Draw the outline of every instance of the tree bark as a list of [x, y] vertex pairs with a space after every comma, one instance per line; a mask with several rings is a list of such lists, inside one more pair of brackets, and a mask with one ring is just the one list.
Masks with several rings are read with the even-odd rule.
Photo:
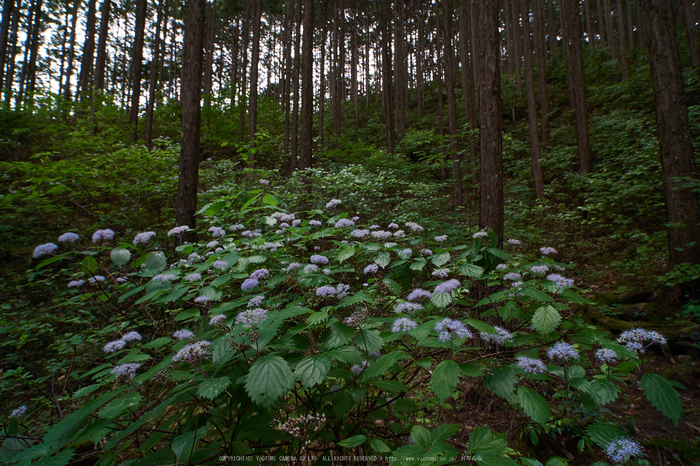
[[[257, 130], [257, 116], [259, 63], [260, 49], [260, 30], [262, 11], [262, 0], [254, 0], [253, 28], [253, 32], [251, 58], [249, 103], [248, 128], [248, 139], [252, 147], [254, 143]], [[253, 152], [251, 152], [248, 159], [249, 165], [253, 166], [255, 161], [255, 157]]]
[[144, 131], [146, 147], [152, 148], [152, 139], [153, 117], [156, 95], [156, 87], [159, 81], [159, 73], [155, 71], [158, 70], [162, 64], [161, 36], [161, 32], [163, 21], [163, 5], [168, 0], [159, 0], [157, 11], [157, 17], [155, 41], [154, 45], [153, 56], [151, 63], [151, 69], [149, 87], [149, 95], [146, 112], [145, 131]]
[[27, 18], [26, 22], [27, 28], [24, 44], [24, 57], [23, 59], [19, 77], [19, 86], [18, 91], [15, 97], [15, 109], [21, 109], [25, 92], [25, 87], [27, 80], [27, 76], [29, 68], [29, 63], [31, 51], [31, 41], [33, 36], [34, 16], [36, 10], [37, 0], [31, 0], [30, 8], [27, 14]]
[[201, 118], [201, 81], [203, 66], [203, 43], [206, 0], [187, 0], [186, 7], [182, 74], [181, 79], [182, 135], [176, 210], [176, 221], [178, 225], [187, 225], [193, 230], [196, 226], [196, 216], [198, 175], [200, 144]]
[[586, 27], [586, 37], [591, 53], [595, 47], [594, 41], [595, 43], [594, 37], [591, 14], [590, 3], [591, 0], [583, 0], [585, 1], [584, 5], [585, 9]]
[[542, 135], [542, 142], [541, 149], [545, 150], [549, 143], [549, 118], [548, 114], [549, 110], [548, 103], [547, 78], [546, 59], [546, 51], [542, 3], [534, 0], [533, 4], [535, 57], [537, 61], [537, 71], [538, 77], [541, 119]]
[[684, 92], [684, 84], [672, 13], [672, 6], [669, 0], [642, 0], [646, 16], [647, 24], [649, 56], [658, 130], [658, 137], [667, 215], [670, 262], [671, 267], [686, 262], [700, 264], [700, 211], [698, 205], [698, 195], [689, 186], [683, 186], [685, 179], [696, 179], [697, 175], [686, 102]]
[[76, 95], [80, 95], [81, 99], [88, 97], [88, 87], [91, 80], [91, 76], [93, 69], [94, 47], [95, 20], [96, 0], [89, 0], [83, 52], [81, 60], [81, 68]]
[[294, 52], [293, 75], [292, 79], [293, 87], [292, 120], [291, 146], [290, 155], [290, 170], [296, 170], [299, 166], [299, 108], [300, 86], [300, 81], [299, 77], [301, 72], [301, 47], [302, 1], [297, 5]]
[[626, 36], [626, 26], [624, 16], [624, 12], [621, 0], [616, 0], [616, 13], [618, 24], [619, 41], [620, 51], [621, 76], [623, 81], [626, 81], [628, 77], [628, 63], [627, 59]]
[[[206, 26], [205, 24], [206, 34], [205, 47], [206, 59], [204, 67], [204, 105], [206, 110], [211, 109], [211, 97], [213, 86], [213, 63], [215, 44], [216, 7], [216, 0], [214, 0], [207, 5], [206, 18]], [[205, 111], [205, 125], [208, 126], [208, 120]]]
[[101, 8], [101, 16], [97, 51], [94, 78], [94, 85], [95, 91], [104, 91], [104, 80], [106, 61], [106, 49], [109, 33], [111, 4], [111, 0], [103, 0]]
[[536, 198], [541, 198], [543, 194], [544, 181], [543, 176], [542, 167], [540, 163], [540, 147], [538, 127], [536, 89], [535, 88], [532, 52], [529, 21], [528, 0], [519, 0], [523, 19], [523, 37], [527, 95], [530, 146], [535, 187]]
[[498, 238], [498, 247], [502, 246], [504, 230], [504, 209], [503, 186], [501, 121], [500, 60], [498, 9], [498, 3], [490, 0], [478, 0], [479, 47], [483, 74], [480, 97], [481, 144], [480, 159], [481, 165], [480, 188], [480, 215], [479, 224], [481, 228], [491, 228], [496, 234]]
[[557, 37], [558, 31], [557, 27], [556, 16], [553, 0], [548, 0], [548, 6], [547, 10], [548, 18], [548, 33], [550, 48], [550, 56], [553, 57], [557, 54], [558, 50], [558, 41]]
[[453, 4], [452, 0], [444, 0], [443, 28], [444, 34], [443, 49], [445, 60], [445, 78], [448, 101], [448, 118], [450, 138], [449, 150], [452, 163], [452, 176], [454, 181], [453, 194], [453, 200], [455, 209], [463, 204], [461, 165], [461, 159], [458, 146], [458, 134], [457, 111], [455, 85], [456, 66], [455, 63], [455, 49], [453, 45]]
[[382, 4], [382, 23], [381, 40], [382, 68], [382, 75], [383, 87], [382, 92], [385, 122], [385, 126], [387, 150], [390, 154], [394, 153], [394, 109], [392, 103], [392, 71], [391, 40], [391, 26], [390, 5], [386, 4]]
[[75, 0], [73, 5], [72, 16], [72, 23], [70, 37], [70, 42], [68, 52], [68, 58], [64, 88], [63, 90], [64, 98], [68, 101], [72, 100], [71, 85], [71, 79], [73, 71], [73, 65], [75, 54], [75, 49], [77, 26], [77, 14], [80, 7], [81, 0]]
[[478, 119], [476, 111], [474, 84], [473, 80], [474, 52], [473, 45], [469, 39], [469, 32], [467, 13], [467, 0], [459, 0], [459, 13], [460, 17], [459, 22], [460, 34], [462, 93], [465, 105], [466, 113], [469, 124], [469, 148], [471, 168], [471, 178], [473, 186], [478, 184], [478, 178], [476, 170], [477, 142], [476, 130], [478, 126]]
[[611, 56], [611, 60], [616, 60], [615, 41], [613, 26], [612, 12], [610, 0], [603, 0], [606, 33], [608, 40], [609, 49]]
[[698, 32], [696, 22], [696, 17], [691, 0], [683, 0], [683, 14], [685, 22], [685, 25], [687, 32], [691, 62], [691, 67], [696, 67], [700, 66], [700, 48], [698, 42]]
[[10, 19], [12, 18], [14, 10], [15, 0], [6, 0], [3, 8], [2, 17], [2, 22], [0, 26], [0, 94], [3, 90], [5, 67], [7, 52], [7, 46], [11, 22]]
[[314, 14], [314, 0], [304, 0], [303, 25], [304, 31], [302, 49], [302, 57], [301, 98], [302, 102], [301, 106], [300, 163], [300, 169], [310, 168], [312, 165], [313, 145], [312, 147], [313, 124], [313, 66]]
[[577, 147], [579, 159], [579, 167], [581, 171], [586, 173], [592, 171], [592, 160], [589, 139], [588, 119], [586, 103], [585, 76], [583, 62], [581, 39], [582, 35], [578, 7], [578, 0], [562, 0], [560, 4], [562, 19], [563, 42], [567, 65], [567, 72], [569, 84], [569, 91], [571, 104], [575, 111], [576, 120]]
[[39, 46], [41, 39], [42, 12], [43, 2], [42, 0], [38, 0], [36, 6], [34, 18], [34, 25], [32, 29], [31, 50], [28, 71], [27, 81], [28, 81], [27, 89], [29, 108], [33, 107], [36, 78], [37, 58]]
[[138, 119], [140, 107], [141, 81], [142, 69], [144, 36], [147, 6], [147, 0], [138, 0], [135, 18], [135, 33], [132, 54], [131, 74], [132, 82], [131, 104], [130, 111], [130, 123], [132, 127], [131, 141], [135, 143], [138, 138]]

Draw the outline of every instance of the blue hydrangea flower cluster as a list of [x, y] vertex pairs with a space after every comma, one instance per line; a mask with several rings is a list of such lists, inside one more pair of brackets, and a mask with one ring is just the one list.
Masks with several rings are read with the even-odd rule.
[[314, 264], [321, 265], [325, 265], [329, 263], [329, 259], [327, 257], [320, 255], [312, 255], [310, 258], [310, 262]]
[[424, 230], [422, 229], [424, 228], [420, 225], [414, 222], [406, 222], [405, 225], [413, 231], [416, 232]]
[[241, 287], [242, 291], [247, 291], [252, 289], [258, 286], [260, 281], [254, 278], [248, 278], [242, 283]]
[[408, 302], [404, 302], [397, 304], [397, 305], [394, 311], [396, 313], [404, 312], [410, 315], [415, 311], [423, 309], [422, 305], [418, 303]]
[[612, 441], [606, 448], [606, 453], [613, 463], [622, 463], [628, 461], [631, 457], [644, 455], [643, 450], [640, 444], [628, 438], [619, 438]]
[[373, 263], [366, 266], [363, 271], [364, 274], [372, 274], [377, 273], [379, 269], [378, 265]]
[[102, 241], [108, 241], [113, 239], [114, 237], [114, 231], [110, 229], [101, 229], [103, 230], [98, 230], [94, 233], [92, 237], [92, 241], [95, 243]]
[[287, 267], [283, 269], [282, 270], [286, 272], [290, 272], [303, 266], [301, 265], [303, 264], [296, 262], [291, 262], [293, 263], [289, 263]]
[[61, 243], [65, 242], [68, 243], [73, 243], [79, 240], [79, 236], [77, 234], [70, 232], [68, 232], [63, 234], [58, 237], [58, 242]]
[[480, 336], [482, 341], [490, 343], [502, 345], [507, 342], [513, 340], [513, 334], [507, 330], [503, 328], [498, 326], [494, 326], [494, 327], [498, 333], [494, 335], [495, 334], [484, 333], [486, 332], [480, 332]]
[[406, 299], [409, 301], [419, 301], [423, 299], [424, 298], [430, 299], [432, 297], [432, 293], [426, 290], [425, 290], [418, 288], [419, 289], [415, 289], [410, 292]]
[[24, 405], [21, 406], [13, 410], [10, 415], [11, 418], [20, 418], [24, 416], [28, 408]]
[[437, 323], [434, 330], [439, 334], [438, 339], [444, 342], [452, 340], [456, 337], [463, 339], [470, 339], [473, 335], [464, 325], [461, 321], [446, 318], [442, 321]]
[[202, 275], [199, 273], [191, 273], [186, 276], [185, 279], [190, 282], [194, 282], [202, 279]]
[[250, 308], [254, 308], [259, 307], [262, 303], [265, 297], [264, 295], [259, 295], [251, 298], [248, 302], [247, 307]]
[[264, 268], [254, 271], [250, 276], [250, 278], [258, 280], [262, 280], [266, 279], [269, 275], [269, 270], [265, 268]]
[[211, 342], [204, 340], [183, 346], [173, 357], [172, 362], [184, 361], [191, 362], [206, 358], [211, 357], [211, 352], [207, 349], [211, 344]]
[[350, 219], [344, 218], [342, 218], [337, 221], [334, 226], [336, 228], [341, 228], [350, 227], [355, 225], [355, 222]]
[[[189, 230], [189, 226], [185, 225], [181, 226], [179, 226], [174, 228], [170, 230], [169, 231], [167, 235], [169, 237], [174, 235], [179, 237], [180, 236], [185, 232]], [[93, 237], [93, 242], [94, 240], [94, 235]]]
[[134, 331], [131, 331], [123, 335], [121, 339], [126, 342], [141, 341], [142, 337], [138, 332]]
[[308, 223], [309, 226], [312, 226], [317, 227], [322, 225], [322, 222], [321, 222], [317, 220], [310, 220]]
[[91, 284], [95, 284], [98, 283], [103, 282], [107, 279], [104, 276], [100, 275], [96, 275], [90, 278], [89, 278], [88, 282]]
[[484, 231], [480, 231], [473, 234], [473, 236], [474, 239], [480, 239], [485, 237], [488, 236], [488, 232]]
[[537, 374], [541, 374], [546, 372], [546, 367], [544, 363], [539, 359], [535, 359], [523, 356], [518, 356], [516, 359], [518, 367], [522, 370], [527, 373]]
[[521, 279], [522, 278], [520, 274], [515, 272], [510, 272], [506, 274], [503, 277], [505, 281], [506, 280], [516, 281]]
[[267, 310], [260, 308], [250, 309], [241, 312], [236, 316], [235, 324], [243, 324], [247, 328], [256, 326], [267, 318], [268, 312]]
[[199, 296], [194, 299], [194, 302], [199, 304], [203, 304], [211, 300], [212, 299], [208, 296], [204, 295], [200, 296]]
[[33, 254], [33, 258], [38, 258], [42, 256], [50, 254], [59, 248], [55, 243], [46, 243], [41, 245], [40, 245], [35, 248]]
[[435, 241], [439, 243], [446, 241], [448, 237], [447, 235], [442, 235], [434, 237]]
[[539, 265], [537, 266], [532, 266], [530, 269], [532, 273], [540, 275], [544, 274], [549, 271], [549, 267], [546, 265]]
[[460, 286], [460, 282], [455, 279], [451, 279], [437, 285], [434, 290], [434, 293], [451, 293], [452, 291]]
[[332, 199], [326, 203], [326, 208], [333, 208], [341, 204], [342, 202], [341, 200], [337, 199]]
[[146, 231], [148, 232], [143, 232], [136, 235], [133, 241], [133, 245], [137, 245], [141, 243], [145, 243], [149, 242], [152, 237], [156, 236], [156, 233], [152, 231]]
[[607, 348], [599, 348], [595, 353], [596, 358], [602, 363], [609, 364], [617, 362], [618, 358], [617, 354], [614, 350]]
[[392, 236], [392, 233], [387, 231], [380, 230], [378, 231], [374, 231], [370, 234], [375, 238], [380, 239], [386, 239]]
[[307, 273], [314, 273], [318, 271], [318, 266], [314, 264], [309, 264], [304, 267], [304, 272]]
[[159, 274], [155, 275], [152, 279], [152, 281], [171, 281], [176, 279], [177, 275], [170, 273], [166, 273], [168, 274]]
[[431, 275], [436, 278], [445, 279], [449, 274], [450, 270], [445, 268], [443, 269], [437, 269], [433, 271]]
[[548, 349], [547, 356], [551, 359], [557, 359], [563, 362], [566, 362], [571, 359], [578, 359], [579, 353], [573, 346], [565, 342], [560, 341]]
[[628, 350], [640, 353], [644, 353], [648, 347], [655, 343], [662, 345], [666, 344], [667, 340], [663, 335], [656, 331], [651, 331], [640, 328], [634, 328], [625, 331], [621, 334], [617, 341], [626, 345]]
[[392, 333], [406, 332], [406, 333], [413, 329], [417, 328], [417, 323], [410, 319], [405, 317], [403, 317], [395, 320], [391, 328]]
[[227, 316], [224, 314], [217, 314], [219, 315], [212, 316], [210, 319], [209, 324], [214, 326], [222, 323], [226, 320]]
[[557, 250], [551, 247], [542, 247], [541, 246], [540, 251], [542, 255], [557, 254]]
[[229, 264], [228, 263], [227, 261], [221, 260], [217, 260], [212, 263], [212, 267], [213, 267], [216, 269], [223, 270], [227, 268]]
[[194, 338], [194, 334], [192, 331], [184, 329], [180, 329], [182, 330], [178, 330], [173, 333], [173, 338], [180, 341], [189, 339]]
[[135, 375], [137, 370], [142, 366], [138, 363], [126, 363], [124, 364], [118, 365], [111, 370], [110, 373], [115, 374], [119, 377], [123, 377], [133, 379]]
[[68, 288], [79, 287], [85, 284], [85, 281], [83, 280], [72, 280], [74, 281], [70, 281], [68, 285]]

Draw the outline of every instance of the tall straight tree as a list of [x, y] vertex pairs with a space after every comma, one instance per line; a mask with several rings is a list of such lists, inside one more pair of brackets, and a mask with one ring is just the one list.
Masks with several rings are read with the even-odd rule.
[[162, 58], [163, 52], [162, 48], [161, 31], [165, 15], [167, 18], [167, 11], [164, 13], [164, 8], [167, 10], [167, 0], [159, 0], [157, 10], [156, 31], [151, 63], [151, 69], [149, 85], [149, 94], [146, 111], [146, 118], [144, 132], [146, 146], [150, 149], [152, 146], [153, 118], [156, 96], [156, 89], [160, 76], [159, 70], [162, 69], [163, 60]]
[[461, 73], [462, 95], [464, 100], [467, 117], [469, 124], [469, 147], [471, 166], [471, 176], [473, 185], [478, 185], [478, 177], [476, 172], [477, 138], [475, 134], [478, 124], [478, 118], [476, 110], [476, 95], [474, 87], [473, 73], [474, 59], [474, 49], [470, 39], [468, 20], [467, 5], [468, 0], [459, 0], [459, 30], [461, 54]]
[[394, 108], [392, 96], [392, 61], [391, 46], [392, 42], [391, 37], [391, 20], [390, 5], [382, 2], [381, 7], [381, 43], [382, 65], [382, 90], [383, 106], [384, 112], [387, 150], [390, 154], [394, 152]]
[[[248, 139], [250, 143], [254, 142], [257, 129], [258, 84], [260, 48], [260, 29], [262, 13], [262, 0], [254, 0], [253, 21], [253, 32], [251, 56], [250, 85], [248, 133]], [[248, 162], [254, 164], [254, 153], [251, 152]]]
[[616, 0], [616, 16], [618, 25], [620, 54], [621, 74], [622, 80], [626, 82], [628, 75], [628, 63], [627, 58], [626, 35], [626, 24], [624, 12], [622, 5], [622, 0]]
[[42, 14], [43, 0], [37, 0], [34, 18], [34, 25], [32, 28], [32, 32], [30, 56], [28, 67], [27, 80], [27, 93], [29, 98], [28, 103], [30, 107], [33, 106], [34, 99], [33, 96], [35, 90], [36, 80], [36, 74], [37, 64], [39, 45], [41, 40], [42, 20]]
[[181, 89], [180, 97], [182, 112], [181, 134], [182, 134], [177, 197], [176, 206], [176, 221], [178, 225], [186, 225], [193, 229], [196, 225], [196, 216], [198, 175], [200, 144], [201, 118], [201, 82], [203, 67], [203, 43], [206, 0], [187, 0], [184, 28], [184, 46], [182, 62]]
[[80, 6], [81, 0], [76, 0], [73, 2], [72, 15], [72, 22], [70, 36], [70, 41], [68, 49], [68, 57], [67, 59], [65, 83], [63, 89], [64, 98], [68, 101], [70, 101], [72, 97], [71, 90], [71, 80], [73, 69], [73, 65], [75, 54], [75, 48], [77, 24], [77, 14]]
[[453, 191], [453, 199], [454, 207], [457, 208], [463, 204], [461, 165], [461, 159], [458, 148], [458, 129], [455, 84], [456, 67], [455, 62], [455, 49], [453, 43], [453, 4], [452, 0], [444, 0], [443, 22], [444, 26], [443, 29], [444, 35], [443, 46], [445, 69], [445, 78], [448, 100], [448, 113], [449, 135], [450, 142], [449, 147], [449, 151], [452, 164], [452, 175], [454, 184]]
[[479, 224], [481, 228], [490, 228], [498, 235], [498, 246], [502, 246], [504, 231], [504, 208], [503, 185], [502, 151], [501, 113], [500, 64], [500, 54], [498, 8], [498, 3], [491, 0], [477, 0], [479, 36], [480, 61], [482, 72], [480, 99], [481, 144], [480, 153], [481, 170], [480, 183], [480, 215]]
[[549, 142], [549, 112], [547, 84], [546, 53], [543, 6], [542, 2], [534, 1], [533, 6], [534, 41], [535, 49], [535, 55], [537, 62], [537, 69], [539, 88], [540, 109], [541, 115], [542, 145], [542, 149], [545, 150]]
[[141, 83], [143, 52], [144, 37], [147, 7], [147, 0], [138, 0], [135, 18], [135, 23], [134, 40], [132, 52], [131, 72], [132, 86], [130, 116], [130, 122], [132, 126], [132, 130], [131, 137], [133, 143], [138, 139], [138, 119], [140, 107]]
[[582, 172], [592, 172], [592, 159], [589, 138], [588, 118], [586, 104], [585, 76], [584, 72], [582, 48], [581, 42], [582, 34], [578, 4], [578, 0], [561, 0], [560, 4], [562, 21], [563, 46], [566, 58], [570, 100], [576, 116], [576, 124], [577, 146], [579, 161], [579, 167]]
[[11, 22], [10, 20], [13, 15], [15, 3], [15, 0], [6, 0], [2, 12], [2, 22], [0, 26], [0, 93], [2, 92], [6, 59], [7, 51], [7, 46]]
[[96, 0], [89, 0], [86, 27], [84, 35], [85, 37], [81, 62], [81, 67], [78, 84], [78, 88], [76, 94], [80, 95], [81, 99], [88, 96], [88, 87], [91, 81], [91, 77], [93, 69], [93, 64], [95, 41], [94, 39], [96, 15]]
[[[8, 41], [7, 71], [6, 72], [4, 81], [5, 85], [5, 104], [8, 108], [11, 102], [14, 79], [15, 59], [17, 48], [18, 34], [19, 24], [21, 20], [20, 5], [18, 5], [14, 10], [11, 21], [12, 22], [10, 35]], [[0, 70], [1, 73], [5, 70]]]
[[107, 41], [109, 36], [109, 32], [111, 5], [111, 0], [103, 0], [101, 8], [101, 14], [98, 45], [95, 65], [94, 82], [95, 91], [104, 91], [104, 81], [106, 61], [106, 55]]
[[542, 197], [543, 193], [544, 182], [542, 168], [540, 161], [540, 143], [538, 130], [537, 103], [534, 78], [533, 61], [533, 54], [531, 42], [528, 0], [516, 0], [519, 4], [523, 19], [523, 48], [525, 67], [529, 130], [530, 146], [536, 197], [538, 198]]
[[301, 101], [300, 144], [300, 153], [299, 168], [302, 169], [310, 168], [312, 164], [312, 157], [313, 149], [312, 145], [313, 125], [313, 54], [314, 28], [314, 0], [303, 0], [303, 38], [301, 62]]
[[658, 135], [667, 218], [670, 259], [671, 266], [686, 262], [700, 264], [700, 213], [697, 193], [685, 184], [684, 179], [697, 177], [687, 106], [684, 93], [684, 84], [674, 25], [671, 0], [642, 0], [647, 22], [647, 39], [658, 130]]

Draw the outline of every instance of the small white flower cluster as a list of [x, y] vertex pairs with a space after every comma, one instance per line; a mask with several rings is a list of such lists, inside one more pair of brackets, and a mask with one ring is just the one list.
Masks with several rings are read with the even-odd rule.
[[640, 328], [632, 328], [632, 329], [624, 331], [620, 336], [617, 341], [626, 345], [628, 350], [640, 353], [644, 353], [648, 347], [655, 343], [662, 345], [666, 344], [667, 340], [663, 335], [656, 331], [651, 331]]
[[204, 340], [183, 346], [173, 357], [172, 362], [184, 361], [191, 362], [210, 357], [212, 353], [207, 349], [211, 344], [211, 342]]
[[446, 342], [455, 338], [455, 337], [463, 339], [471, 339], [473, 336], [471, 332], [467, 329], [461, 321], [446, 318], [435, 325], [435, 330], [439, 335], [438, 337], [441, 342]]
[[406, 222], [405, 225], [413, 231], [415, 232], [422, 231], [423, 229], [423, 227], [418, 224], [414, 222]]
[[33, 253], [33, 258], [38, 258], [42, 256], [50, 254], [59, 248], [56, 244], [52, 243], [46, 243], [36, 247]]
[[342, 202], [341, 200], [335, 199], [331, 199], [330, 201], [326, 203], [326, 208], [333, 208], [341, 204]]
[[480, 336], [482, 341], [495, 344], [502, 345], [508, 342], [513, 340], [513, 334], [507, 330], [503, 328], [498, 326], [494, 326], [498, 334], [491, 334], [484, 332], [480, 332]]
[[294, 437], [299, 438], [311, 436], [320, 430], [322, 426], [326, 421], [326, 417], [325, 414], [316, 415], [308, 414], [308, 415], [290, 419], [286, 422], [280, 425], [279, 429]]
[[260, 308], [250, 309], [241, 312], [236, 316], [235, 324], [243, 324], [244, 328], [248, 328], [256, 326], [267, 318], [268, 312], [267, 310]]
[[138, 363], [126, 363], [116, 366], [109, 372], [118, 376], [116, 377], [122, 377], [126, 378], [133, 379], [135, 375], [137, 370], [142, 366]]
[[184, 329], [180, 329], [182, 330], [178, 330], [173, 333], [173, 338], [180, 341], [187, 340], [194, 338], [194, 334], [192, 331]]
[[417, 328], [417, 323], [411, 319], [404, 317], [402, 317], [395, 320], [391, 328], [392, 333], [406, 332], [407, 334], [411, 330]]
[[450, 293], [461, 285], [459, 281], [455, 279], [451, 279], [437, 285], [435, 288], [434, 293]]
[[100, 241], [108, 241], [113, 239], [114, 237], [114, 231], [110, 229], [101, 229], [103, 230], [98, 230], [93, 234], [92, 239], [93, 242], [96, 243]]
[[156, 233], [152, 231], [146, 231], [148, 232], [143, 232], [136, 235], [133, 241], [133, 245], [138, 245], [140, 243], [145, 243], [149, 242], [152, 237], [156, 236]]
[[226, 235], [226, 233], [224, 229], [216, 226], [213, 226], [208, 229], [208, 231], [213, 234], [211, 235], [214, 237], [222, 237]]
[[181, 226], [179, 226], [172, 229], [168, 232], [167, 236], [169, 237], [174, 235], [179, 237], [180, 236], [185, 232], [189, 230], [189, 226], [185, 225]]
[[516, 358], [518, 367], [522, 370], [527, 373], [538, 374], [542, 374], [546, 372], [546, 367], [543, 362], [539, 359], [534, 359], [523, 356], [519, 356]]
[[551, 359], [557, 359], [562, 362], [566, 362], [571, 359], [578, 359], [579, 353], [574, 347], [569, 344], [565, 342], [560, 341], [548, 349], [547, 356]]
[[58, 241], [60, 243], [65, 242], [69, 243], [73, 243], [79, 240], [79, 236], [76, 234], [71, 232], [67, 232], [59, 236]]

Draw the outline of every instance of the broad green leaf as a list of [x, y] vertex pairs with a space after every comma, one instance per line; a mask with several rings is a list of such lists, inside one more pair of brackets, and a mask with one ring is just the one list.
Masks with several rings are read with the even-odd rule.
[[266, 194], [263, 198], [262, 202], [263, 202], [264, 205], [269, 206], [275, 207], [278, 205], [278, 201], [274, 196], [270, 194]]
[[497, 335], [498, 333], [496, 329], [492, 326], [482, 321], [477, 320], [473, 319], [466, 319], [462, 321], [468, 325], [480, 332], [482, 332], [493, 335]]
[[214, 202], [207, 204], [197, 211], [196, 214], [199, 215], [204, 214], [204, 216], [213, 216], [217, 214], [222, 210], [228, 205], [229, 201], [223, 200], [219, 200]]
[[327, 351], [326, 354], [329, 358], [337, 360], [343, 363], [357, 364], [361, 362], [363, 357], [362, 353], [354, 346], [347, 346], [339, 348], [329, 351]]
[[377, 257], [375, 258], [374, 262], [381, 267], [384, 268], [389, 265], [391, 259], [390, 258], [390, 254], [387, 252], [382, 251], [378, 253]]
[[605, 449], [613, 440], [628, 436], [625, 431], [612, 424], [611, 424], [600, 421], [591, 425], [586, 428], [586, 433], [600, 448]]
[[353, 246], [349, 245], [344, 247], [338, 252], [337, 259], [339, 263], [341, 263], [353, 256], [354, 256], [355, 252], [355, 250]]
[[433, 444], [444, 441], [448, 439], [454, 435], [459, 431], [460, 425], [456, 424], [442, 424], [432, 430], [431, 435]]
[[94, 274], [98, 269], [98, 265], [95, 259], [90, 256], [86, 256], [83, 260], [81, 264], [81, 268], [84, 273], [88, 275]]
[[617, 398], [619, 391], [617, 387], [612, 381], [605, 379], [596, 379], [591, 382], [591, 387], [592, 391], [596, 394], [595, 397], [599, 404], [604, 406], [613, 401]]
[[430, 431], [426, 428], [419, 425], [415, 425], [411, 430], [410, 436], [416, 444], [424, 448], [428, 448], [432, 443]]
[[141, 394], [137, 392], [131, 392], [120, 398], [111, 402], [98, 412], [98, 416], [103, 419], [113, 419], [119, 417], [126, 409], [139, 406], [143, 398]]
[[552, 297], [543, 292], [533, 288], [524, 287], [519, 292], [529, 297], [542, 302], [553, 302], [554, 300]]
[[399, 361], [404, 359], [411, 358], [408, 354], [402, 351], [394, 351], [384, 355], [374, 362], [365, 370], [362, 377], [365, 382], [381, 376]]
[[448, 305], [452, 303], [452, 297], [451, 293], [442, 292], [433, 293], [430, 300], [436, 307], [440, 308], [444, 308], [448, 306]]
[[160, 304], [168, 303], [179, 299], [190, 290], [190, 286], [177, 285], [170, 293], [157, 301]]
[[111, 251], [111, 257], [114, 264], [120, 267], [127, 263], [131, 257], [131, 253], [128, 249], [124, 248], [116, 248]]
[[483, 384], [488, 389], [494, 393], [509, 401], [518, 379], [515, 373], [515, 369], [511, 366], [505, 366], [493, 370], [493, 375], [484, 378]]
[[161, 271], [166, 267], [167, 263], [166, 257], [162, 251], [156, 251], [149, 253], [143, 265], [144, 269], [148, 270]]
[[435, 393], [441, 402], [451, 395], [452, 395], [455, 390], [461, 374], [461, 370], [458, 364], [452, 360], [448, 359], [441, 362], [433, 371], [431, 378], [431, 388]]
[[229, 267], [233, 266], [234, 265], [239, 261], [240, 257], [238, 252], [234, 250], [235, 251], [228, 252], [227, 254], [223, 255], [221, 259], [226, 262], [227, 262]]
[[482, 275], [484, 270], [483, 268], [473, 264], [464, 264], [459, 267], [459, 272], [464, 275], [474, 278], [480, 278]]
[[75, 392], [73, 396], [73, 399], [77, 399], [92, 393], [98, 389], [103, 385], [101, 384], [93, 384], [88, 386], [87, 386], [80, 389]]
[[310, 388], [322, 382], [326, 377], [330, 368], [330, 360], [325, 356], [321, 355], [307, 356], [299, 362], [294, 371], [295, 374], [305, 388]]
[[449, 252], [445, 252], [437, 254], [436, 254], [430, 257], [431, 262], [437, 267], [441, 267], [442, 266], [450, 261], [451, 257]]
[[213, 287], [220, 287], [220, 286], [225, 284], [231, 280], [232, 278], [229, 274], [225, 273], [218, 277], [213, 280], [210, 285]]
[[326, 333], [326, 337], [324, 341], [324, 345], [329, 348], [336, 348], [347, 344], [352, 338], [355, 332], [354, 328], [347, 326], [335, 320], [329, 327]]
[[382, 440], [376, 439], [372, 439], [370, 443], [371, 448], [375, 450], [376, 452], [383, 453], [391, 452], [391, 448], [384, 442]]
[[486, 251], [491, 254], [501, 259], [506, 260], [509, 258], [509, 255], [503, 251], [499, 249], [495, 248], [487, 248]]
[[396, 380], [378, 380], [371, 382], [371, 384], [382, 390], [389, 392], [406, 392], [407, 388], [403, 382]]
[[161, 337], [157, 339], [142, 345], [142, 348], [147, 349], [155, 348], [159, 348], [166, 345], [166, 344], [170, 343], [171, 339], [168, 337]]
[[254, 255], [246, 258], [248, 262], [254, 264], [263, 263], [267, 260], [267, 256], [261, 255]]
[[384, 341], [379, 332], [375, 330], [370, 330], [360, 329], [355, 336], [355, 341], [358, 348], [363, 351], [367, 352], [376, 351], [380, 351], [384, 345]]
[[534, 327], [540, 334], [545, 335], [551, 332], [557, 328], [561, 321], [561, 316], [559, 312], [550, 305], [546, 305], [538, 308], [532, 318], [532, 323]]
[[470, 377], [479, 377], [483, 376], [483, 369], [480, 365], [473, 363], [468, 363], [459, 365], [463, 375]]
[[361, 445], [365, 443], [367, 439], [367, 437], [363, 435], [355, 435], [357, 436], [350, 437], [339, 442], [338, 441], [338, 445], [349, 448], [355, 447]]
[[424, 260], [416, 260], [416, 261], [410, 264], [409, 268], [412, 270], [417, 271], [421, 271], [426, 266], [427, 262]]
[[681, 385], [656, 374], [647, 373], [642, 378], [641, 385], [647, 397], [655, 407], [672, 420], [675, 426], [678, 425], [682, 412], [682, 403], [681, 396], [673, 386], [683, 387]]
[[231, 380], [227, 377], [222, 377], [218, 378], [212, 378], [208, 379], [201, 384], [198, 390], [198, 395], [209, 400], [214, 400], [218, 396], [231, 384]]
[[362, 292], [358, 292], [341, 300], [337, 307], [347, 307], [358, 303], [365, 302], [371, 302], [371, 298], [366, 294]]
[[177, 314], [174, 318], [175, 321], [186, 321], [193, 320], [199, 318], [201, 311], [198, 309], [192, 308], [194, 309], [188, 309], [181, 312]]
[[518, 401], [527, 415], [536, 422], [544, 425], [551, 416], [551, 411], [549, 405], [544, 397], [534, 390], [523, 386], [517, 388]]
[[269, 407], [294, 386], [294, 375], [289, 367], [288, 363], [282, 358], [276, 355], [266, 355], [256, 360], [251, 367], [245, 383], [245, 389], [248, 394], [255, 403], [263, 407]]
[[328, 310], [323, 310], [318, 312], [314, 312], [307, 318], [306, 323], [312, 326], [318, 325], [324, 323], [329, 317]]

